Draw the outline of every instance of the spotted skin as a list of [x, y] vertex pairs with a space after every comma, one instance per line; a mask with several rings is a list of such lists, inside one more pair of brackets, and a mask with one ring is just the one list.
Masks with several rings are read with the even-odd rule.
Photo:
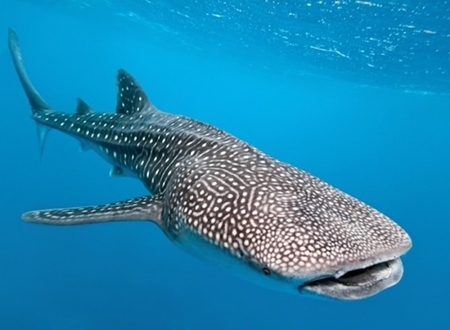
[[304, 171], [275, 159], [218, 128], [181, 116], [177, 116], [160, 111], [150, 102], [140, 86], [126, 71], [120, 70], [117, 77], [118, 95], [116, 113], [100, 113], [93, 110], [81, 99], [74, 114], [61, 113], [54, 110], [42, 99], [31, 83], [24, 69], [16, 34], [10, 29], [9, 44], [16, 71], [30, 102], [34, 119], [42, 130], [56, 129], [77, 138], [84, 147], [93, 149], [113, 165], [112, 174], [133, 176], [141, 180], [152, 195], [117, 203], [88, 207], [34, 211], [23, 214], [23, 219], [30, 222], [58, 225], [67, 225], [126, 220], [150, 220], [156, 223], [172, 241], [192, 253], [219, 263], [232, 264], [250, 277], [269, 282], [271, 287], [341, 299], [360, 299], [374, 294], [400, 281], [403, 270], [399, 257], [411, 247], [411, 240], [404, 230], [383, 214]]

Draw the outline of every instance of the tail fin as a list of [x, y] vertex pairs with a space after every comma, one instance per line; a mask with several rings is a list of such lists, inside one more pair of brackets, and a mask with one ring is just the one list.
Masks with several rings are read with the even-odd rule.
[[31, 82], [27, 74], [22, 60], [22, 56], [19, 44], [17, 35], [14, 30], [10, 28], [8, 36], [8, 44], [12, 59], [17, 73], [23, 88], [27, 96], [29, 102], [32, 108], [33, 114], [39, 112], [43, 110], [51, 110], [50, 106], [46, 102], [39, 94]]

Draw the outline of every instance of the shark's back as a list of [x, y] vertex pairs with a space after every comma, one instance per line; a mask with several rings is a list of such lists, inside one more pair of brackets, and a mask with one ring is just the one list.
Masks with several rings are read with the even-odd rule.
[[227, 158], [230, 153], [259, 153], [256, 149], [222, 130], [210, 125], [182, 116], [170, 114], [159, 110], [150, 102], [144, 92], [135, 80], [125, 70], [120, 70], [117, 77], [119, 92], [116, 113], [102, 113], [94, 111], [83, 101], [79, 100], [77, 108], [74, 114], [57, 112], [50, 109], [43, 109], [34, 113], [33, 117], [43, 129], [53, 128], [73, 136], [79, 140], [84, 150], [92, 148], [113, 164], [112, 175], [129, 175], [138, 177], [152, 193], [157, 194], [163, 192], [174, 171], [175, 167], [202, 159]]

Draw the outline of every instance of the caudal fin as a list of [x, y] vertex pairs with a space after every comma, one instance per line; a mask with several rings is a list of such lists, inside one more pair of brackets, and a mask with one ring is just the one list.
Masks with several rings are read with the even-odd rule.
[[29, 102], [31, 106], [33, 113], [36, 113], [45, 110], [51, 110], [50, 106], [46, 102], [39, 94], [31, 82], [24, 67], [23, 63], [21, 50], [19, 44], [17, 35], [14, 30], [10, 28], [8, 36], [8, 44], [11, 56], [17, 73], [23, 88], [27, 96]]
[[[22, 86], [25, 92], [31, 107], [33, 115], [37, 114], [44, 111], [53, 111], [44, 99], [39, 94], [30, 80], [26, 71], [23, 63], [21, 50], [19, 44], [17, 35], [14, 30], [10, 28], [8, 35], [8, 44], [10, 52], [14, 65], [16, 71]], [[45, 141], [50, 128], [44, 126], [37, 123], [40, 156], [42, 157]]]

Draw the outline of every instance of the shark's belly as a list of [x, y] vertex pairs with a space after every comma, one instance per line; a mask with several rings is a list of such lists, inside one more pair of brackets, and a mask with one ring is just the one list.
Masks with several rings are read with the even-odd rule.
[[263, 270], [259, 268], [244, 256], [235, 256], [225, 249], [213, 243], [203, 236], [195, 232], [191, 229], [187, 227], [183, 227], [176, 231], [165, 231], [173, 242], [188, 253], [202, 260], [209, 262], [229, 271], [236, 276], [261, 286], [278, 291], [296, 293], [295, 287], [302, 284], [301, 279], [291, 279], [281, 278], [273, 275], [269, 276], [264, 275]]
[[79, 142], [82, 150], [92, 150], [102, 157], [106, 161], [112, 165], [112, 168], [109, 175], [116, 177], [123, 176], [136, 178], [138, 176], [133, 168], [131, 167], [132, 163], [132, 158], [135, 158], [134, 153], [129, 151], [122, 148], [124, 150], [119, 150], [115, 147], [111, 145], [97, 143], [94, 141], [80, 137], [74, 136]]

